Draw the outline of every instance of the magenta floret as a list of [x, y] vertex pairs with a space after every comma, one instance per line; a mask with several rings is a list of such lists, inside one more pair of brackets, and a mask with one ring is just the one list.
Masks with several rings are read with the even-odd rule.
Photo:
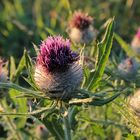
[[75, 27], [80, 29], [84, 29], [88, 28], [91, 23], [92, 23], [93, 19], [92, 17], [85, 13], [83, 13], [80, 11], [76, 11], [73, 15], [72, 20], [71, 18], [70, 25], [71, 27]]
[[38, 56], [37, 57], [37, 64], [40, 64], [44, 66], [49, 71], [64, 69], [68, 66], [69, 66], [69, 64], [73, 63], [73, 62], [78, 60], [78, 55], [70, 49], [70, 41], [68, 39], [64, 40], [61, 36], [53, 36], [55, 37], [49, 36], [44, 42], [43, 40], [40, 46], [40, 52]]

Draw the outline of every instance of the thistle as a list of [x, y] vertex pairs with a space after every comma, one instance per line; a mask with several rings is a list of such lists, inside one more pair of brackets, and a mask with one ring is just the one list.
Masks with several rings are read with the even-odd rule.
[[1, 58], [0, 59], [0, 82], [6, 82], [8, 77], [7, 78], [8, 73], [7, 69], [4, 67], [4, 63], [5, 64]]
[[136, 53], [140, 53], [140, 28], [139, 28], [131, 43], [132, 48]]
[[93, 27], [92, 25], [93, 19], [92, 17], [85, 13], [83, 13], [80, 11], [76, 11], [73, 15], [69, 23], [69, 35], [72, 41], [76, 43], [87, 44], [94, 40], [95, 40], [97, 32]]
[[120, 75], [121, 76], [125, 78], [126, 79], [131, 79], [135, 78], [135, 75], [136, 77], [138, 67], [136, 62], [132, 59], [130, 58], [128, 58], [124, 60], [118, 65], [118, 71]]
[[130, 128], [132, 132], [138, 135], [140, 135], [140, 119], [139, 121], [140, 115], [140, 90], [137, 90], [133, 95], [128, 97], [127, 102], [128, 102], [127, 105], [127, 110], [129, 114], [130, 115], [126, 117], [128, 118], [126, 119], [128, 127]]
[[140, 90], [139, 90], [135, 92], [134, 95], [129, 98], [129, 104], [131, 108], [135, 113], [137, 116], [140, 116]]
[[82, 79], [83, 71], [79, 60], [79, 56], [74, 52], [70, 49], [70, 42], [68, 39], [64, 40], [61, 36], [57, 36], [51, 37], [51, 36], [46, 39], [48, 40], [42, 41], [42, 42], [40, 46], [40, 51], [37, 57], [36, 62], [34, 77], [34, 79], [39, 89], [46, 93], [50, 98], [58, 98], [63, 100], [72, 98], [74, 94], [74, 90], [78, 87]]

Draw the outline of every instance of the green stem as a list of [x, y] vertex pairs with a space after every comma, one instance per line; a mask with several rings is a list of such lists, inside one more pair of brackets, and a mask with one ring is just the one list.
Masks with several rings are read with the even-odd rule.
[[52, 111], [56, 106], [57, 102], [54, 102], [54, 103], [50, 108], [46, 107], [42, 107], [41, 109], [27, 113], [15, 113], [11, 112], [7, 113], [8, 112], [0, 113], [0, 116], [5, 115], [13, 115], [22, 116], [26, 116], [35, 115], [43, 113], [47, 111]]
[[68, 113], [66, 110], [65, 113], [63, 117], [64, 128], [65, 140], [71, 140], [71, 130], [69, 122]]
[[23, 95], [31, 95], [31, 96], [40, 98], [49, 99], [48, 97], [38, 94], [43, 92], [39, 92], [28, 89], [25, 88], [10, 82], [8, 83], [4, 83], [0, 82], [0, 88], [5, 89], [10, 89], [11, 88], [22, 92], [23, 93], [25, 94]]

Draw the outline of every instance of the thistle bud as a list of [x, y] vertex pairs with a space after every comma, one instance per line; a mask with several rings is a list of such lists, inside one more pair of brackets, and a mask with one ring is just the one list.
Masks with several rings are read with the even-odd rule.
[[124, 60], [118, 65], [118, 70], [120, 75], [126, 79], [131, 79], [135, 78], [135, 75], [136, 77], [138, 67], [136, 62], [132, 59], [130, 58], [128, 58]]
[[131, 43], [132, 48], [136, 53], [140, 53], [140, 28], [139, 28]]
[[134, 95], [129, 98], [129, 104], [131, 108], [135, 113], [136, 115], [140, 116], [140, 90], [139, 90], [135, 92]]
[[82, 72], [82, 67], [79, 60], [79, 56], [70, 49], [70, 41], [66, 39], [65, 41], [61, 36], [55, 36], [53, 37], [48, 37], [47, 40], [43, 41], [42, 42], [40, 46], [40, 51], [37, 57], [36, 62], [34, 77], [35, 81], [38, 86], [38, 88], [44, 92], [51, 98], [58, 98], [63, 100], [72, 98], [73, 96], [74, 91], [79, 85], [82, 79], [83, 71]]
[[97, 33], [97, 31], [93, 28], [92, 24], [93, 20], [93, 18], [87, 14], [83, 13], [80, 11], [76, 11], [73, 15], [69, 23], [69, 35], [72, 41], [76, 43], [87, 44], [94, 40], [95, 40]]
[[4, 67], [4, 63], [2, 59], [0, 57], [0, 82], [6, 82], [8, 77], [7, 78], [8, 73], [7, 69]]
[[47, 140], [49, 135], [49, 131], [47, 129], [44, 125], [39, 125], [37, 126], [35, 132], [36, 130], [36, 135], [38, 139], [43, 140]]

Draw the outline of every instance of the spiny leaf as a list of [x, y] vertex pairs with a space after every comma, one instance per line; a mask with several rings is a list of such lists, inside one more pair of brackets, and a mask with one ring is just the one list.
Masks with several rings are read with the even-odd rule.
[[34, 72], [33, 71], [34, 67], [31, 59], [26, 50], [25, 54], [26, 60], [26, 67], [29, 74], [28, 75], [28, 79], [26, 78], [24, 78], [26, 81], [27, 82], [36, 90], [38, 89], [35, 83], [33, 75]]
[[5, 89], [13, 89], [17, 90], [26, 94], [27, 92], [30, 96], [31, 95], [35, 97], [45, 98], [45, 96], [41, 95], [40, 96], [41, 92], [39, 92], [31, 90], [28, 89], [20, 86], [13, 83], [4, 83], [0, 82], [0, 88]]
[[118, 93], [108, 98], [104, 99], [95, 97], [95, 96], [88, 98], [82, 99], [78, 99], [69, 101], [69, 104], [72, 105], [77, 105], [86, 104], [96, 106], [101, 106], [107, 104], [111, 102], [118, 97], [121, 93], [122, 92]]
[[22, 57], [17, 68], [14, 76], [12, 81], [16, 81], [22, 71], [25, 67], [26, 60], [25, 55], [26, 51], [25, 49]]
[[9, 117], [9, 115], [12, 116], [24, 116], [22, 117], [28, 116], [41, 114], [45, 112], [49, 112], [48, 113], [55, 109], [57, 102], [54, 102], [51, 107], [43, 107], [37, 110], [30, 112], [21, 113], [23, 112], [14, 113], [16, 112], [4, 112], [0, 113], [0, 116], [8, 115]]
[[87, 88], [89, 90], [95, 90], [98, 86], [99, 83], [102, 78], [105, 68], [107, 61], [109, 57], [109, 55], [111, 51], [113, 39], [113, 33], [114, 19], [112, 19], [108, 24], [106, 31], [105, 36], [102, 42], [97, 45], [102, 49], [100, 49], [100, 53], [101, 51], [102, 53], [99, 59], [97, 67], [95, 71], [95, 73], [92, 78]]

